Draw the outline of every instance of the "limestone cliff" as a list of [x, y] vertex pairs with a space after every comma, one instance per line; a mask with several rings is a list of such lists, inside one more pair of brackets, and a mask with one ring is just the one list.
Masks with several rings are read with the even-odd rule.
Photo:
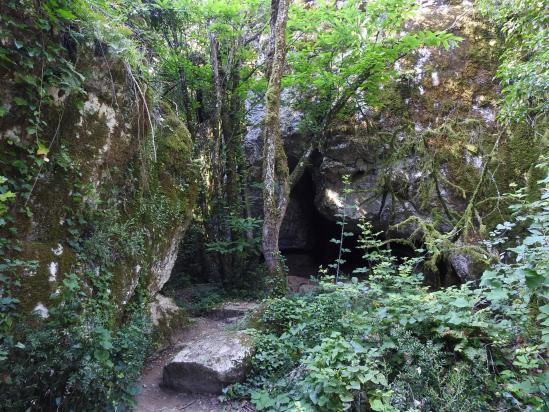
[[[39, 110], [43, 130], [38, 138], [29, 130], [28, 119], [20, 106], [23, 91], [18, 73], [3, 66], [0, 73], [0, 92], [6, 113], [0, 119], [0, 175], [6, 177], [18, 199], [10, 205], [9, 215], [14, 217], [13, 229], [4, 228], [4, 234], [12, 244], [9, 258], [34, 263], [16, 274], [20, 285], [16, 289], [16, 297], [20, 300], [19, 309], [28, 312], [35, 310], [47, 317], [52, 293], [58, 291], [68, 273], [75, 273], [87, 280], [95, 273], [100, 274], [109, 285], [109, 290], [121, 313], [138, 288], [155, 296], [169, 277], [180, 241], [190, 220], [196, 196], [196, 181], [191, 160], [192, 142], [186, 127], [167, 105], [156, 104], [144, 83], [137, 80], [130, 66], [103, 44], [95, 40], [61, 49], [60, 55], [71, 61], [66, 65], [73, 68], [80, 90], [69, 94], [60, 88], [50, 87]], [[39, 35], [38, 31], [29, 30], [20, 36], [26, 40], [14, 45], [11, 39], [1, 39], [4, 46], [25, 52]], [[55, 43], [59, 41], [54, 34], [45, 37], [45, 41]]]
[[[349, 229], [357, 231], [356, 223], [363, 217], [391, 238], [407, 238], [413, 234], [412, 242], [422, 242], [424, 236], [414, 223], [399, 225], [411, 217], [418, 217], [443, 233], [451, 230], [464, 212], [485, 168], [487, 173], [480, 185], [478, 198], [486, 200], [475, 211], [475, 225], [485, 231], [502, 218], [500, 205], [487, 199], [508, 191], [510, 182], [523, 181], [539, 151], [533, 138], [524, 129], [506, 133], [497, 124], [497, 104], [499, 93], [495, 76], [500, 50], [499, 40], [491, 28], [474, 11], [470, 1], [423, 1], [414, 17], [407, 25], [407, 29], [448, 31], [462, 38], [459, 44], [448, 49], [424, 47], [396, 62], [393, 80], [383, 86], [382, 109], [377, 109], [361, 102], [360, 96], [352, 102], [356, 107], [356, 113], [333, 127], [325, 144], [314, 155], [304, 182], [294, 190], [281, 234], [281, 247], [287, 250], [310, 250], [315, 243], [328, 241], [329, 237], [317, 239], [323, 233], [315, 232], [307, 222], [315, 214], [333, 223], [342, 204], [343, 185], [342, 176], [349, 175], [353, 191], [347, 202], [355, 207], [350, 210]], [[300, 113], [291, 110], [293, 96], [289, 90], [283, 121], [286, 148], [291, 166], [295, 165], [312, 136], [299, 133]], [[450, 275], [441, 282], [448, 283], [473, 279], [482, 269], [482, 264], [462, 250], [436, 263]], [[261, 144], [257, 128], [251, 127], [246, 139], [248, 157], [253, 165], [258, 163]], [[250, 124], [256, 124], [262, 110], [258, 108], [249, 115]], [[473, 244], [479, 239], [479, 233], [469, 233], [466, 243]], [[314, 198], [312, 202], [303, 197], [307, 190], [312, 191]]]

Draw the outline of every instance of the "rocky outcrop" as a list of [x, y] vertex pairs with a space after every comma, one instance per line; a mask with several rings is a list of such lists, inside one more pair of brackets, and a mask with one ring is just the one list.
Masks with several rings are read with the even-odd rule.
[[176, 304], [174, 300], [159, 293], [155, 295], [150, 305], [150, 314], [153, 326], [156, 332], [156, 341], [158, 346], [162, 348], [169, 344], [175, 332], [182, 329], [188, 322], [186, 313]]
[[[50, 90], [52, 102], [42, 106], [43, 135], [49, 139], [38, 156], [34, 137], [28, 134], [22, 110], [15, 105], [20, 88], [13, 73], [0, 73], [0, 94], [9, 110], [0, 120], [1, 174], [16, 186], [30, 179], [26, 170], [37, 169], [27, 202], [21, 192], [11, 211], [17, 216], [17, 230], [10, 233], [11, 240], [19, 245], [13, 257], [34, 263], [21, 273], [21, 286], [14, 291], [21, 302], [18, 309], [29, 312], [37, 308], [42, 315], [48, 313], [52, 294], [59, 290], [67, 273], [76, 272], [86, 280], [88, 271], [99, 274], [109, 281], [109, 291], [121, 312], [134, 295], [137, 288], [147, 289], [153, 297], [167, 280], [173, 266], [179, 243], [190, 220], [196, 196], [196, 188], [191, 159], [192, 142], [186, 127], [167, 106], [153, 107], [146, 85], [138, 84], [131, 68], [118, 57], [111, 55], [106, 45], [92, 43], [72, 52], [79, 54], [74, 69], [82, 80], [82, 93], [66, 94], [54, 88]], [[37, 167], [35, 158], [40, 156], [41, 166]], [[151, 133], [150, 123], [154, 123], [155, 133]]]
[[[417, 225], [398, 225], [411, 217], [420, 218], [442, 232], [448, 232], [462, 214], [485, 166], [491, 159], [490, 154], [499, 131], [496, 121], [497, 84], [493, 80], [498, 63], [498, 40], [496, 34], [475, 13], [471, 2], [437, 1], [421, 2], [418, 12], [406, 29], [450, 31], [463, 39], [457, 46], [448, 49], [423, 47], [396, 63], [394, 81], [383, 85], [382, 110], [354, 101], [358, 108], [354, 116], [333, 127], [325, 144], [315, 154], [309, 167], [314, 194], [314, 209], [325, 219], [335, 222], [344, 202], [342, 177], [348, 174], [353, 192], [348, 198], [348, 230], [357, 231], [357, 223], [363, 218], [372, 222], [376, 230], [385, 231], [389, 237], [407, 238], [417, 229]], [[510, 182], [518, 180], [531, 165], [531, 159], [515, 147], [515, 141], [524, 137], [503, 136], [498, 153], [499, 159], [508, 159], [512, 150], [515, 161], [511, 171], [492, 167], [489, 181], [482, 185], [480, 198], [488, 198], [507, 189]], [[300, 249], [314, 241], [314, 231], [304, 228], [302, 190], [294, 190], [280, 236], [281, 247], [287, 250]], [[316, 136], [301, 135], [299, 127], [300, 115], [289, 108], [296, 97], [287, 93], [282, 123], [286, 149], [291, 167], [295, 165], [308, 141]], [[462, 280], [474, 279], [483, 269], [478, 259], [474, 264], [463, 264], [473, 257], [459, 253], [443, 265], [449, 268]], [[246, 138], [248, 158], [256, 166], [261, 144], [254, 119], [259, 118], [260, 108], [250, 113], [250, 124], [254, 125]], [[499, 215], [487, 201], [477, 211], [483, 225], [489, 227]], [[415, 241], [422, 241], [421, 232], [416, 235]]]
[[287, 276], [288, 288], [288, 292], [292, 294], [308, 294], [313, 292], [317, 290], [319, 286], [318, 287], [318, 282], [314, 282], [304, 277], [301, 277], [289, 275]]

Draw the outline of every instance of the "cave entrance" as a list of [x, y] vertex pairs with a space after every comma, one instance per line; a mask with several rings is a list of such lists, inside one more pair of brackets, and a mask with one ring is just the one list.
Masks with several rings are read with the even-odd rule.
[[[289, 275], [304, 277], [317, 276], [320, 264], [324, 267], [335, 262], [338, 257], [339, 245], [331, 241], [331, 239], [340, 239], [341, 227], [336, 221], [336, 217], [328, 218], [319, 212], [315, 206], [316, 187], [310, 170], [307, 170], [292, 191], [284, 220], [281, 229], [279, 239], [279, 245], [282, 255], [285, 257]], [[345, 231], [354, 233], [353, 237], [345, 237], [343, 246], [351, 251], [341, 256], [346, 262], [340, 267], [344, 275], [353, 276], [353, 270], [366, 265], [363, 256], [363, 250], [358, 248], [359, 229], [355, 224], [349, 223], [345, 225]], [[398, 243], [390, 245], [393, 255], [400, 260], [413, 257], [417, 255], [413, 248]]]
[[[329, 264], [334, 263], [338, 256], [339, 246], [329, 240], [339, 239], [341, 227], [334, 221], [322, 215], [315, 206], [314, 202], [316, 194], [316, 189], [311, 172], [307, 170], [292, 191], [287, 209], [281, 229], [279, 239], [279, 247], [288, 267], [288, 275], [293, 276], [308, 277], [318, 275], [318, 269], [320, 265], [325, 267]], [[349, 274], [356, 268], [363, 265], [362, 251], [356, 247], [358, 235], [345, 238], [344, 247], [352, 250], [343, 257], [346, 261], [342, 268], [344, 273]], [[352, 227], [346, 227], [345, 230], [355, 232]]]

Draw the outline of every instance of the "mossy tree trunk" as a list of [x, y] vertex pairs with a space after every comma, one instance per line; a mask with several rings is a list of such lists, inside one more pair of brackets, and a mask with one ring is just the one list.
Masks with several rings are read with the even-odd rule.
[[273, 53], [267, 64], [269, 79], [266, 95], [266, 104], [264, 124], [263, 169], [263, 178], [264, 216], [262, 245], [266, 264], [272, 281], [271, 287], [274, 288], [281, 284], [284, 273], [279, 254], [278, 242], [280, 229], [288, 203], [289, 191], [289, 174], [287, 160], [282, 143], [280, 123], [280, 110], [281, 82], [284, 69], [286, 53], [285, 34], [290, 0], [272, 0], [271, 33], [270, 43]]

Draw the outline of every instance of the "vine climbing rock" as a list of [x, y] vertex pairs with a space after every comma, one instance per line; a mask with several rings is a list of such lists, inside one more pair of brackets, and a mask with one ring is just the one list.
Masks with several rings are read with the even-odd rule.
[[219, 394], [225, 386], [242, 381], [246, 374], [253, 351], [251, 337], [242, 331], [236, 331], [226, 327], [244, 314], [253, 308], [244, 303], [239, 305], [226, 305], [211, 314], [220, 326], [185, 342], [182, 348], [163, 369], [163, 386], [175, 390], [196, 393], [206, 393]]

